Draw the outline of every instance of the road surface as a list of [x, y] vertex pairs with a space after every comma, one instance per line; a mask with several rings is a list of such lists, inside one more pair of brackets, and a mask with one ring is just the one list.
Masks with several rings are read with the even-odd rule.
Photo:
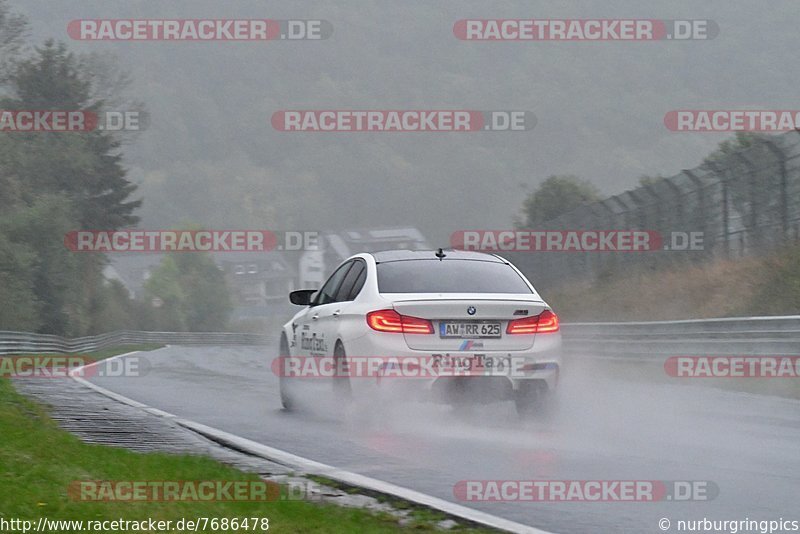
[[[557, 533], [623, 533], [660, 532], [659, 519], [668, 518], [675, 533], [678, 520], [800, 519], [797, 499], [800, 482], [800, 401], [675, 384], [634, 383], [603, 374], [602, 369], [574, 361], [563, 375], [558, 407], [551, 416], [522, 423], [509, 402], [463, 410], [408, 400], [363, 398], [348, 407], [321, 397], [313, 411], [288, 414], [280, 409], [278, 381], [269, 368], [275, 347], [170, 347], [137, 355], [148, 360], [148, 372], [143, 376], [92, 378], [98, 385], [162, 410], [317, 461], [479, 509], [492, 514]], [[461, 480], [515, 480], [519, 479], [709, 481], [719, 487], [719, 495], [711, 501], [611, 502], [465, 502], [455, 499], [452, 487]]]

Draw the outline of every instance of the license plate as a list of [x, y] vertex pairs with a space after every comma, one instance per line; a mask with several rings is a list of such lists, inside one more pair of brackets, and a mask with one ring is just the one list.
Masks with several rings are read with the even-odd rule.
[[501, 326], [500, 322], [474, 322], [452, 321], [443, 321], [439, 323], [440, 335], [441, 338], [501, 338]]

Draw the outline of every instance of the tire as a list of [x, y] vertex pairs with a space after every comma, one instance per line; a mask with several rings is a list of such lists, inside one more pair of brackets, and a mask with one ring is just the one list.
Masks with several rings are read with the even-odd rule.
[[[352, 389], [349, 376], [335, 376], [333, 380], [333, 389], [334, 395], [337, 401], [348, 402], [352, 399]], [[334, 350], [334, 368], [337, 369], [348, 368], [340, 361], [346, 358], [346, 353], [343, 345], [341, 341], [337, 341]]]
[[514, 401], [517, 414], [521, 417], [527, 418], [536, 415], [544, 414], [547, 401], [550, 396], [546, 382], [539, 380], [528, 380], [521, 383], [519, 389], [514, 392]]
[[[297, 405], [296, 400], [290, 391], [290, 387], [287, 378], [283, 377], [282, 372], [279, 381], [280, 397], [282, 406], [285, 411], [291, 411], [295, 410]], [[289, 356], [290, 352], [289, 351], [288, 341], [285, 335], [282, 334], [281, 337], [279, 349], [279, 357]]]

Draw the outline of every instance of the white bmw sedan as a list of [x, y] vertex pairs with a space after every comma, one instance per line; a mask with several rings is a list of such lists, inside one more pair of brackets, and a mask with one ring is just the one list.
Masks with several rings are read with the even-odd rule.
[[272, 368], [279, 375], [282, 404], [286, 410], [322, 401], [313, 392], [332, 391], [345, 396], [357, 395], [359, 388], [411, 387], [421, 398], [429, 397], [454, 404], [498, 400], [513, 400], [520, 414], [534, 413], [544, 398], [556, 388], [561, 365], [559, 319], [516, 266], [496, 255], [441, 249], [437, 251], [398, 250], [358, 254], [341, 263], [319, 290], [300, 290], [290, 293], [290, 302], [304, 307], [282, 328], [279, 355]]

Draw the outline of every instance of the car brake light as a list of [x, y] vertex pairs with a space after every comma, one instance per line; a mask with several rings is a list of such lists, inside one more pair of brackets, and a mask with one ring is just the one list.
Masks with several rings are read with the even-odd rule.
[[513, 320], [509, 321], [506, 331], [507, 334], [525, 334], [548, 333], [558, 332], [559, 328], [559, 320], [557, 315], [550, 310], [546, 310], [537, 316]]
[[366, 317], [368, 325], [376, 331], [385, 332], [411, 334], [430, 334], [434, 333], [433, 325], [430, 320], [401, 315], [394, 310], [386, 309], [367, 313]]

